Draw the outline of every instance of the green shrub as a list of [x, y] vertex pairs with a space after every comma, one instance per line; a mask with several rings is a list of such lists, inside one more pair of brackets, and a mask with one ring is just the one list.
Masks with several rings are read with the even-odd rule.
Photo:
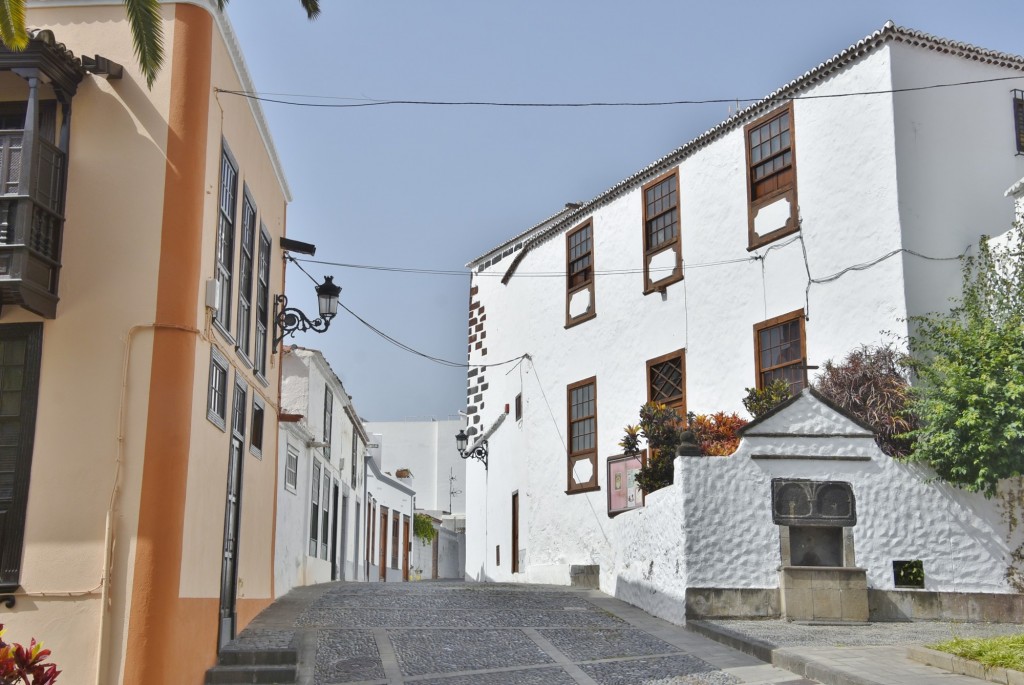
[[423, 542], [423, 544], [430, 544], [437, 535], [437, 530], [435, 529], [433, 520], [430, 516], [417, 512], [414, 516], [414, 523], [413, 530], [414, 536]]
[[777, 379], [761, 388], [745, 388], [746, 394], [743, 400], [743, 404], [748, 413], [755, 419], [766, 413], [779, 404], [791, 397], [792, 393], [789, 385], [785, 380]]
[[639, 414], [639, 425], [626, 425], [620, 445], [626, 455], [640, 455], [641, 440], [646, 440], [648, 451], [646, 465], [641, 468], [635, 481], [645, 493], [650, 493], [673, 483], [674, 475], [673, 466], [677, 448], [681, 441], [683, 429], [683, 419], [676, 410], [659, 403], [649, 402], [642, 405]]

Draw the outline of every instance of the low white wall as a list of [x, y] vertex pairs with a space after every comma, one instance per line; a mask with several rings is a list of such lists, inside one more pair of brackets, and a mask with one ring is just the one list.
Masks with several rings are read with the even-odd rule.
[[454, 579], [463, 577], [463, 566], [459, 563], [463, 555], [464, 541], [464, 536], [442, 527], [438, 532], [437, 542], [438, 546], [438, 562], [437, 575], [439, 579]]
[[683, 621], [686, 588], [771, 589], [779, 587], [778, 569], [781, 564], [779, 528], [771, 519], [771, 481], [774, 477], [851, 482], [856, 502], [857, 524], [852, 527], [857, 567], [866, 568], [869, 589], [894, 590], [892, 561], [922, 559], [925, 573], [925, 590], [939, 592], [1013, 593], [1005, 577], [1012, 549], [1021, 543], [1024, 531], [1009, 533], [998, 498], [990, 499], [940, 483], [928, 467], [894, 460], [880, 451], [869, 432], [805, 392], [787, 408], [750, 428], [735, 454], [728, 457], [676, 458], [675, 484], [648, 496], [647, 507], [619, 515], [614, 521], [615, 561], [610, 573], [602, 573], [601, 589], [671, 621]]

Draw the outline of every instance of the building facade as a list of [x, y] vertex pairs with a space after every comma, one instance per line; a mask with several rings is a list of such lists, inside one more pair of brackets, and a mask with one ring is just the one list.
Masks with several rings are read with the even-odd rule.
[[[564, 583], [595, 573], [603, 590], [614, 592], [618, 532], [612, 524], [608, 459], [622, 452], [618, 442], [644, 402], [655, 400], [685, 412], [741, 411], [745, 389], [783, 378], [795, 391], [809, 384], [818, 366], [859, 346], [907, 337], [908, 317], [945, 309], [960, 285], [961, 256], [984, 234], [999, 233], [1013, 221], [1012, 209], [999, 193], [1023, 175], [1015, 113], [1020, 105], [1007, 78], [1021, 76], [1024, 59], [934, 37], [889, 24], [596, 197], [565, 209], [470, 263], [468, 412], [474, 440], [488, 439], [489, 470], [474, 462], [467, 469], [467, 579]], [[565, 272], [565, 280], [530, 276]], [[521, 373], [506, 373], [509, 363], [521, 363]], [[968, 86], [920, 87], [976, 81]]]
[[0, 51], [0, 74], [4, 192], [1, 204], [0, 269], [4, 452], [0, 490], [2, 590], [12, 604], [2, 619], [12, 640], [43, 639], [68, 683], [199, 683], [221, 645], [275, 597], [272, 565], [279, 368], [270, 352], [272, 294], [284, 290], [279, 238], [284, 235], [289, 190], [258, 104], [218, 96], [214, 89], [253, 89], [231, 27], [212, 1], [166, 2], [159, 7], [167, 51], [164, 68], [150, 91], [135, 64], [124, 6], [118, 2], [54, 0], [29, 8], [26, 23], [36, 29], [27, 51]]
[[366, 468], [365, 577], [370, 582], [401, 582], [410, 580], [414, 512], [416, 504], [416, 492], [395, 475], [382, 471], [379, 434], [371, 434], [371, 445], [365, 460]]
[[278, 597], [293, 587], [337, 580], [364, 580], [365, 571], [360, 540], [364, 497], [365, 457], [368, 440], [350, 397], [320, 351], [293, 346], [282, 349], [282, 413], [280, 422], [275, 569], [275, 589]]

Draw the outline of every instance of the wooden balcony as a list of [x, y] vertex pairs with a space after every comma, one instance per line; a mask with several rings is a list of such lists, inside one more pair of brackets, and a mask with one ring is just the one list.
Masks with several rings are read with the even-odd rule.
[[[26, 159], [23, 148], [24, 130], [6, 130], [0, 132], [0, 242], [0, 304], [22, 306], [46, 318], [53, 318], [56, 313], [62, 237], [64, 221], [63, 209], [65, 193], [66, 157], [56, 146], [44, 140], [37, 140], [33, 159]], [[28, 160], [30, 170], [28, 182], [23, 181], [22, 165]]]

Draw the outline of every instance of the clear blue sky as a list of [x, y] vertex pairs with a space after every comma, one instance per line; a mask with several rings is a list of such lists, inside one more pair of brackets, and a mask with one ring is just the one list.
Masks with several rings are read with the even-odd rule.
[[[717, 2], [574, 0], [401, 0], [323, 0], [322, 18], [310, 24], [297, 0], [234, 0], [228, 10], [259, 92], [381, 99], [526, 101], [539, 102], [760, 98], [892, 20], [904, 26], [1014, 54], [1024, 53], [1019, 3], [1004, 1]], [[589, 199], [729, 116], [725, 105], [614, 109], [507, 109], [403, 106], [354, 109], [302, 108], [267, 103], [263, 106], [295, 198], [288, 211], [288, 236], [317, 244], [316, 258], [334, 262], [459, 270], [466, 262], [557, 211], [565, 202]], [[465, 407], [465, 370], [445, 368], [390, 346], [342, 311], [327, 333], [299, 336], [298, 343], [323, 350], [366, 420], [444, 417]], [[305, 267], [318, 279], [330, 273], [343, 288], [342, 300], [360, 316], [406, 344], [433, 355], [461, 362], [466, 360], [468, 276], [407, 275], [310, 264]], [[289, 265], [287, 291], [292, 303], [314, 312], [313, 282]]]

